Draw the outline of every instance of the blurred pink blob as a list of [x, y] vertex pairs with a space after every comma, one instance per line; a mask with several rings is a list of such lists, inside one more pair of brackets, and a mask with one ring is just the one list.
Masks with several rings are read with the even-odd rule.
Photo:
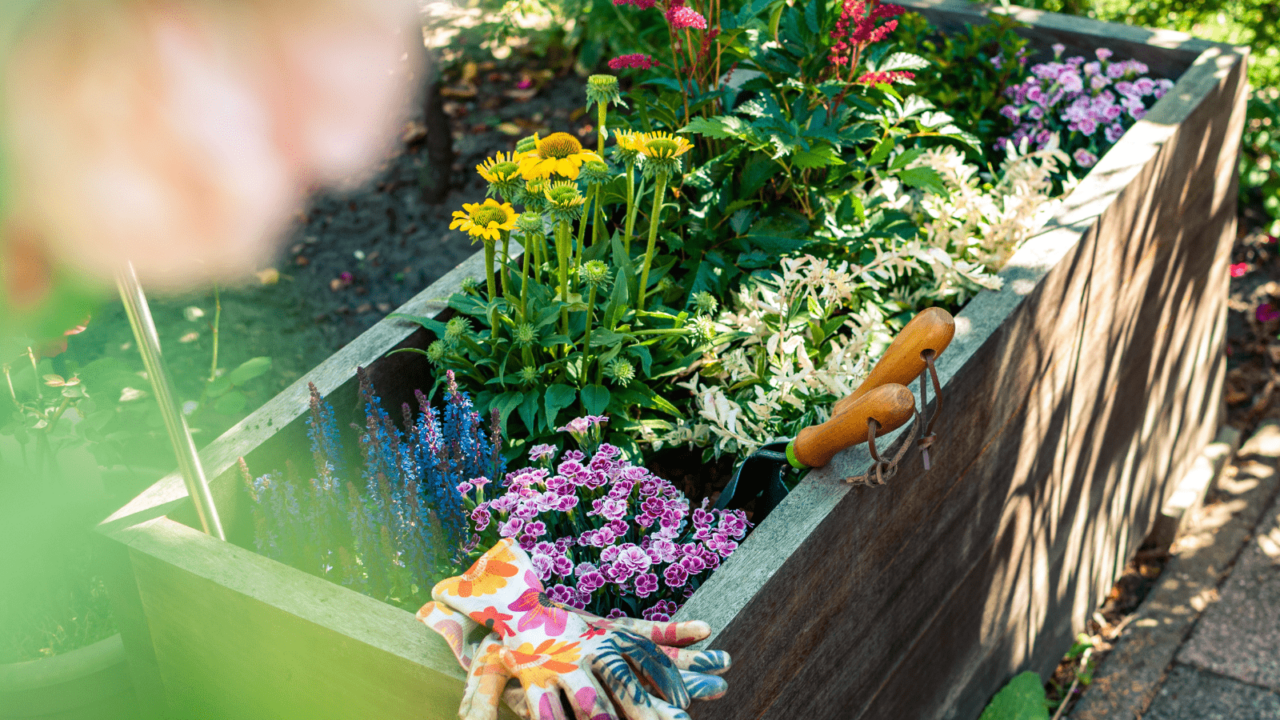
[[410, 87], [424, 57], [412, 2], [405, 0], [249, 0], [229, 4], [194, 0], [118, 0], [114, 2], [63, 2], [36, 20], [13, 50], [6, 68], [7, 143], [12, 157], [13, 220], [48, 244], [56, 258], [94, 276], [110, 278], [123, 260], [132, 260], [143, 284], [153, 287], [176, 288], [244, 275], [265, 263], [305, 191], [316, 184], [358, 180], [399, 125]]
[[1248, 264], [1244, 262], [1240, 263], [1232, 264], [1229, 268], [1230, 276], [1233, 278], [1237, 278], [1242, 277], [1248, 273]]

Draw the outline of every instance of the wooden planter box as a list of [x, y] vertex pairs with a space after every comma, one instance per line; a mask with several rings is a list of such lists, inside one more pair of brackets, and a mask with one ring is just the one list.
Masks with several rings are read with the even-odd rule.
[[132, 720], [137, 717], [138, 704], [121, 637], [117, 634], [91, 645], [49, 658], [0, 665], [0, 720]]
[[[924, 473], [914, 452], [886, 487], [853, 488], [839, 481], [869, 466], [865, 447], [845, 452], [827, 469], [810, 474], [687, 604], [680, 617], [707, 619], [716, 631], [708, 644], [734, 653], [727, 698], [692, 709], [696, 718], [976, 718], [991, 695], [1018, 670], [1050, 672], [1146, 533], [1168, 490], [1214, 433], [1220, 418], [1229, 252], [1236, 230], [1237, 155], [1245, 102], [1245, 51], [1177, 35], [1015, 9], [1040, 49], [1061, 41], [1076, 53], [1106, 46], [1178, 84], [1093, 170], [1044, 229], [1003, 270], [1004, 290], [982, 293], [957, 317], [957, 337], [939, 364], [946, 398], [932, 472]], [[111, 588], [135, 675], [157, 714], [208, 719], [263, 718], [456, 718], [464, 676], [442, 641], [407, 613], [197, 532], [181, 479], [175, 474], [156, 484], [100, 526], [116, 562]], [[389, 405], [429, 382], [419, 355], [383, 356], [394, 347], [425, 347], [431, 337], [413, 325], [386, 319], [208, 447], [202, 455], [223, 520], [233, 538], [244, 542], [250, 529], [238, 500], [235, 460], [242, 455], [261, 473], [305, 443], [306, 383], [354, 408], [354, 367], [367, 365]], [[400, 310], [412, 314], [437, 314], [465, 275], [479, 276], [480, 257], [471, 258]], [[983, 19], [964, 2], [907, 0], [945, 26]]]

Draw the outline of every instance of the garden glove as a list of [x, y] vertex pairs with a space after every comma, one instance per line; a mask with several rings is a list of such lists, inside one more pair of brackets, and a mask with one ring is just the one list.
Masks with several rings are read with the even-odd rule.
[[[505, 682], [509, 676], [519, 680], [524, 690], [524, 713], [537, 720], [559, 720], [565, 717], [558, 698], [562, 689], [580, 719], [619, 718], [614, 701], [631, 720], [671, 720], [688, 717], [684, 710], [692, 694], [702, 700], [722, 696], [727, 688], [723, 680], [712, 675], [729, 669], [729, 656], [721, 651], [692, 652], [678, 648], [709, 636], [709, 627], [702, 622], [656, 623], [627, 619], [608, 620], [555, 603], [546, 596], [527, 554], [508, 538], [487, 552], [465, 574], [440, 582], [433, 591], [434, 603], [428, 603], [417, 616], [447, 639], [469, 674], [460, 716], [466, 720], [486, 720], [496, 717], [499, 696], [518, 711]], [[481, 623], [494, 631], [478, 642], [467, 642]]]

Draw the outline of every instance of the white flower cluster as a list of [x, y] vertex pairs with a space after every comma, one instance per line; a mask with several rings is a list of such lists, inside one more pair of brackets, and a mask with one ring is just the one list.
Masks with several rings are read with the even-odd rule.
[[[982, 288], [999, 289], [1001, 280], [995, 275], [1013, 253], [1058, 206], [1052, 196], [1054, 172], [1069, 159], [1054, 147], [1027, 153], [1026, 143], [1020, 148], [1011, 148], [996, 180], [965, 161], [963, 154], [950, 146], [925, 151], [911, 163], [936, 170], [948, 192], [946, 196], [906, 189], [894, 178], [878, 179], [863, 196], [864, 205], [896, 209], [908, 214], [920, 229], [919, 237], [888, 247], [872, 238], [876, 258], [866, 266], [826, 261], [808, 255], [781, 261], [781, 273], [769, 278], [746, 281], [731, 306], [714, 321], [719, 343], [690, 380], [680, 384], [696, 396], [696, 416], [670, 425], [648, 427], [644, 439], [657, 447], [687, 444], [708, 448], [717, 456], [729, 452], [743, 457], [774, 438], [792, 436], [805, 426], [826, 421], [832, 402], [852, 392], [888, 344], [891, 333], [883, 313], [961, 302]], [[909, 276], [908, 290], [894, 291], [886, 308], [866, 301], [859, 288], [881, 289]], [[827, 227], [835, 238], [858, 238], [851, 228]]]

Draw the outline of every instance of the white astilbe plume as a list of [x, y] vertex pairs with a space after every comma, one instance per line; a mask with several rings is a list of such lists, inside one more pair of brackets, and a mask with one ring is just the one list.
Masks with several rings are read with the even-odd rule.
[[[1052, 198], [1053, 174], [1069, 161], [1065, 154], [1053, 147], [1028, 153], [1025, 141], [1020, 149], [1010, 145], [1008, 154], [1001, 166], [998, 180], [983, 175], [975, 165], [966, 163], [962, 153], [950, 146], [926, 150], [911, 163], [910, 167], [928, 167], [937, 172], [948, 192], [946, 196], [923, 192], [913, 194], [913, 202], [906, 210], [917, 224], [933, 262], [934, 286], [926, 290], [929, 300], [954, 299], [962, 302], [978, 288], [999, 289], [1000, 281], [995, 275], [1023, 242], [1031, 236], [1057, 208], [1059, 202]], [[912, 306], [914, 298], [904, 298]]]
[[781, 271], [770, 280], [754, 279], [743, 284], [731, 307], [716, 317], [717, 331], [730, 340], [718, 348], [717, 357], [686, 382], [679, 384], [695, 395], [696, 417], [681, 421], [665, 433], [650, 432], [648, 439], [657, 449], [665, 445], [692, 444], [711, 448], [717, 456], [723, 453], [747, 454], [775, 437], [790, 436], [806, 425], [826, 420], [831, 402], [852, 392], [867, 371], [867, 361], [872, 344], [882, 345], [888, 334], [880, 310], [859, 300], [858, 289], [870, 284], [879, 285], [887, 272], [902, 265], [901, 257], [880, 251], [876, 260], [864, 267], [806, 256], [781, 260]]

